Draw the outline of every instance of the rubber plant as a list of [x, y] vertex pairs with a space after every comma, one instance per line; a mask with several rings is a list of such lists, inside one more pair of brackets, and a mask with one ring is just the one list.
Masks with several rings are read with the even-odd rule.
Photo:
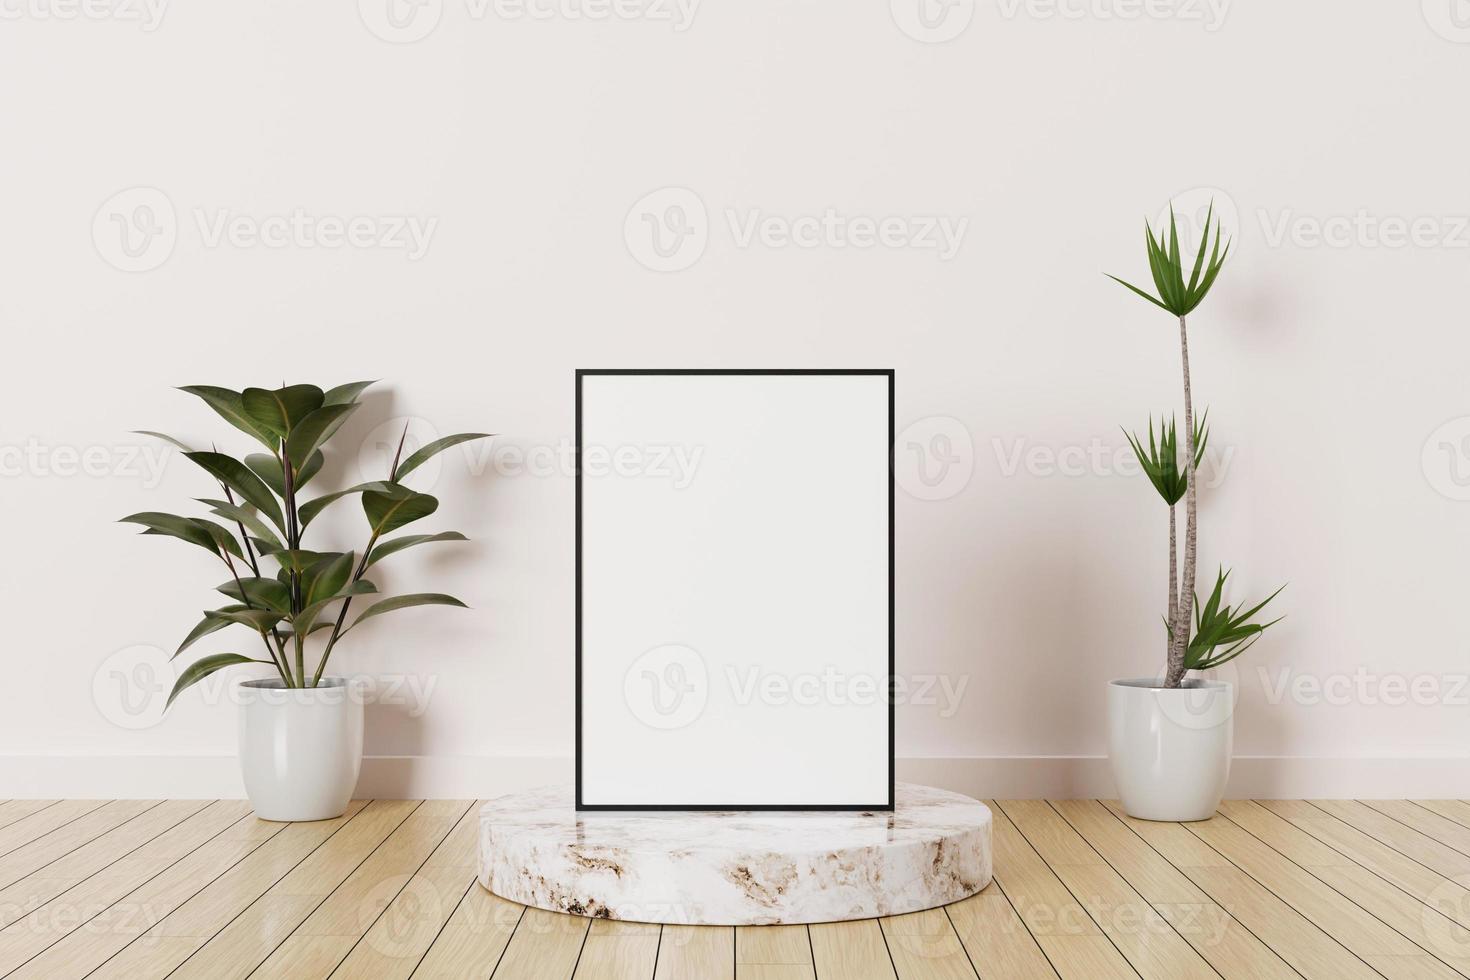
[[[1150, 418], [1147, 451], [1138, 435], [1125, 432], [1137, 459], [1169, 510], [1169, 587], [1165, 622], [1167, 641], [1163, 687], [1180, 688], [1188, 671], [1215, 668], [1242, 654], [1277, 620], [1258, 624], [1254, 619], [1282, 589], [1244, 611], [1223, 602], [1223, 590], [1230, 572], [1220, 569], [1210, 598], [1201, 605], [1195, 588], [1197, 555], [1197, 473], [1209, 434], [1204, 416], [1195, 424], [1190, 374], [1187, 318], [1209, 294], [1230, 252], [1230, 242], [1222, 243], [1222, 231], [1210, 205], [1192, 267], [1187, 276], [1175, 216], [1171, 206], [1167, 231], [1161, 226], [1157, 236], [1145, 221], [1147, 257], [1157, 297], [1115, 276], [1109, 277], [1177, 319], [1182, 366], [1185, 446], [1181, 471], [1175, 422], [1160, 422], [1157, 438]], [[1182, 570], [1179, 562], [1175, 508], [1182, 496], [1186, 504]]]
[[[305, 499], [303, 491], [324, 465], [323, 446], [359, 406], [358, 397], [372, 382], [353, 382], [325, 390], [309, 384], [235, 390], [201, 384], [180, 389], [198, 397], [230, 424], [255, 439], [266, 449], [237, 459], [213, 449], [201, 452], [170, 436], [148, 430], [141, 433], [173, 443], [217, 483], [222, 497], [198, 499], [215, 520], [156, 512], [133, 513], [121, 521], [144, 526], [143, 534], [174, 537], [209, 551], [227, 568], [230, 578], [216, 588], [232, 602], [206, 612], [173, 654], [177, 657], [203, 637], [237, 624], [257, 634], [265, 657], [229, 652], [203, 656], [181, 672], [167, 700], [169, 705], [187, 688], [225, 667], [241, 664], [271, 665], [286, 688], [316, 687], [341, 637], [369, 619], [398, 609], [426, 605], [465, 606], [459, 599], [438, 592], [383, 596], [365, 573], [391, 554], [425, 543], [468, 540], [457, 531], [387, 536], [437, 511], [438, 499], [403, 485], [404, 477], [446, 448], [490, 435], [464, 432], [437, 439], [402, 459], [407, 426], [384, 479]], [[304, 539], [308, 527], [333, 501], [357, 496], [369, 527], [362, 552], [307, 549]], [[326, 634], [313, 668], [307, 668], [307, 639], [317, 633]], [[348, 612], [357, 598], [374, 601], [347, 624]]]

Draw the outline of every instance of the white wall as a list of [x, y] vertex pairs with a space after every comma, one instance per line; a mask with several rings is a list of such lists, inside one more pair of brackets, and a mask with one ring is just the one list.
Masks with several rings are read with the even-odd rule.
[[[965, 0], [927, 33], [904, 2], [706, 2], [593, 20], [579, 6], [432, 0], [396, 35], [381, 4], [182, 4], [154, 7], [34, 0], [2, 7], [0, 125], [0, 310], [8, 358], [0, 411], [5, 539], [0, 795], [234, 792], [233, 711], [190, 694], [156, 725], [119, 702], [119, 677], [147, 695], [154, 648], [171, 651], [224, 577], [205, 555], [110, 522], [136, 509], [175, 509], [210, 486], [186, 460], [169, 457], [155, 482], [135, 459], [146, 427], [244, 452], [246, 444], [174, 385], [386, 379], [342, 436], [322, 483], [356, 480], [393, 420], [412, 415], [417, 431], [493, 430], [498, 450], [563, 446], [572, 434], [572, 370], [592, 366], [891, 366], [898, 370], [898, 414], [907, 453], [942, 433], [962, 458], [940, 500], [899, 495], [898, 634], [901, 671], [967, 683], [953, 713], [942, 703], [900, 709], [898, 747], [908, 773], [987, 793], [1104, 793], [1103, 684], [1157, 669], [1165, 558], [1163, 509], [1141, 476], [1120, 476], [1121, 431], [1178, 404], [1178, 349], [1173, 323], [1102, 276], [1146, 277], [1140, 226], [1174, 195], [1191, 212], [1212, 192], [1238, 234], [1235, 257], [1193, 324], [1194, 386], [1229, 464], [1203, 501], [1201, 569], [1232, 563], [1241, 599], [1287, 582], [1281, 623], [1240, 663], [1237, 792], [1289, 795], [1465, 795], [1464, 541], [1469, 540], [1470, 333], [1464, 322], [1470, 36], [1447, 17], [1452, 0], [1392, 4], [1184, 2]], [[465, 530], [475, 544], [408, 554], [382, 586], [457, 592], [475, 609], [404, 611], [354, 635], [341, 664], [364, 672], [420, 675], [434, 685], [426, 714], [375, 708], [368, 746], [368, 764], [369, 791], [473, 794], [565, 771], [572, 733], [572, 480], [562, 467], [541, 476], [479, 449], [453, 453], [416, 483], [444, 500], [430, 526]], [[823, 216], [965, 223], [955, 254], [917, 247], [788, 247], [742, 236], [752, 216]], [[371, 238], [405, 217], [429, 232], [426, 251], [290, 240], [272, 248], [241, 235], [297, 210], [313, 219], [366, 217]], [[698, 230], [660, 271], [641, 219], [682, 203]], [[114, 216], [149, 224], [164, 231], [125, 256]], [[356, 548], [360, 518], [347, 503], [321, 525]], [[1275, 693], [1283, 677], [1343, 685], [1327, 698]], [[1350, 220], [1345, 241], [1314, 242], [1313, 227]], [[1073, 476], [1052, 469], [1050, 454], [1083, 461]], [[102, 475], [68, 475], [77, 451]], [[245, 230], [214, 238], [222, 215]]]

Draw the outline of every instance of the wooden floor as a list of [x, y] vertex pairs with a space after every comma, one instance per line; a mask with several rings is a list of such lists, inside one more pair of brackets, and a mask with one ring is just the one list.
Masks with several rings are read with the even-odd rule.
[[1004, 978], [1374, 977], [1419, 978], [1470, 976], [1470, 805], [1462, 801], [1231, 801], [1209, 822], [1181, 825], [1125, 819], [1113, 804], [1091, 801], [1001, 801], [995, 813], [995, 882], [981, 894], [946, 908], [886, 919], [822, 925], [754, 928], [674, 927], [584, 919], [523, 908], [490, 895], [475, 883], [476, 813], [475, 801], [360, 801], [338, 820], [292, 826], [256, 820], [244, 801], [18, 801], [0, 802], [0, 976], [38, 978], [322, 978], [493, 977], [499, 980], [890, 980]]

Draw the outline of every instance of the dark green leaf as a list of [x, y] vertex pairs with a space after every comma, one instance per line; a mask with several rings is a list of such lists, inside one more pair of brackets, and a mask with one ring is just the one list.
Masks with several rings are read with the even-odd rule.
[[276, 579], [256, 577], [242, 577], [238, 583], [233, 579], [218, 586], [216, 590], [237, 601], [259, 609], [269, 609], [284, 614], [290, 611], [290, 596], [289, 589]]
[[376, 381], [358, 381], [335, 386], [325, 392], [323, 405], [334, 405], [354, 403], [363, 391], [368, 387], [376, 383]]
[[302, 579], [301, 592], [303, 605], [308, 605], [336, 595], [351, 577], [355, 556], [352, 552], [325, 556], [307, 569]]
[[464, 541], [468, 540], [462, 533], [454, 531], [448, 531], [435, 534], [410, 535], [382, 542], [372, 550], [367, 563], [369, 567], [384, 558], [399, 551], [424, 543], [446, 541]]
[[211, 513], [224, 519], [237, 522], [251, 532], [251, 540], [255, 542], [265, 541], [270, 545], [272, 550], [278, 550], [283, 546], [271, 528], [261, 520], [252, 506], [229, 503], [230, 501], [201, 498], [201, 502], [211, 507]]
[[238, 609], [225, 608], [220, 610], [207, 611], [203, 614], [208, 618], [220, 619], [227, 623], [237, 623], [249, 626], [262, 634], [281, 621], [283, 614], [275, 610], [254, 608]]
[[306, 606], [293, 619], [293, 625], [306, 636], [321, 626], [317, 620], [323, 610], [333, 602], [351, 596], [376, 593], [378, 590], [374, 583], [364, 578], [347, 584], [334, 595], [328, 596]]
[[[231, 620], [219, 616], [213, 617], [206, 615], [204, 619], [192, 629], [172, 656], [176, 657], [188, 647], [201, 638], [224, 628], [230, 624]], [[228, 613], [242, 611], [248, 607], [242, 605], [230, 605], [212, 612], [221, 613]]]
[[225, 388], [201, 385], [183, 386], [180, 390], [193, 394], [202, 399], [223, 418], [237, 428], [249, 434], [273, 450], [277, 448], [277, 441], [270, 432], [253, 420], [245, 410], [241, 393]]
[[140, 434], [160, 439], [173, 445], [183, 451], [188, 452], [192, 451], [190, 447], [173, 437], [163, 433], [149, 430], [134, 430], [134, 434]]
[[399, 609], [424, 605], [448, 605], [465, 608], [465, 604], [456, 598], [442, 594], [423, 593], [397, 596], [384, 599], [370, 607], [359, 616], [349, 628], [353, 628], [372, 617]]
[[[250, 454], [245, 459], [246, 465], [281, 499], [285, 500], [284, 474], [279, 460], [270, 454]], [[298, 471], [293, 489], [298, 492], [319, 472], [324, 463], [324, 457], [319, 451], [311, 455], [304, 466]]]
[[299, 421], [322, 406], [324, 398], [322, 390], [312, 385], [302, 384], [287, 386], [279, 389], [247, 388], [242, 393], [242, 402], [244, 410], [251, 420], [265, 430], [283, 439], [287, 437]]
[[294, 571], [302, 574], [309, 568], [325, 557], [335, 557], [337, 553], [321, 553], [298, 549], [284, 549], [271, 553], [269, 557], [278, 562], [283, 572]]
[[492, 438], [491, 434], [479, 433], [459, 433], [438, 439], [424, 446], [401, 462], [392, 476], [393, 482], [401, 481], [403, 477], [438, 453], [448, 448], [466, 442], [486, 438]]
[[215, 452], [193, 452], [185, 455], [205, 469], [255, 507], [285, 534], [286, 527], [280, 507], [267, 485], [244, 464], [228, 456]]
[[[296, 422], [285, 445], [286, 458], [303, 470], [298, 461], [309, 460], [317, 451], [334, 428], [357, 408], [355, 404], [322, 406]], [[304, 478], [297, 483], [305, 483]]]
[[204, 657], [189, 666], [178, 678], [166, 702], [166, 709], [170, 706], [178, 695], [187, 688], [222, 668], [238, 664], [251, 663], [269, 664], [271, 662], [247, 657], [232, 653], [222, 653]]
[[300, 505], [298, 512], [300, 523], [303, 529], [328, 505], [338, 499], [353, 494], [371, 490], [387, 491], [394, 485], [383, 481], [373, 481], [356, 485], [343, 490], [327, 494]]
[[155, 534], [172, 536], [199, 546], [219, 555], [218, 547], [212, 535], [206, 530], [193, 523], [189, 518], [158, 512], [140, 512], [121, 519], [121, 523], [134, 523], [146, 527], [145, 534]]
[[210, 521], [200, 518], [189, 518], [190, 522], [203, 529], [205, 533], [209, 534], [217, 548], [232, 555], [243, 559], [244, 556], [240, 546], [232, 533], [225, 528]]
[[430, 495], [415, 492], [395, 483], [389, 491], [365, 491], [362, 495], [362, 504], [374, 537], [387, 534], [411, 522], [428, 516], [437, 510], [438, 500]]

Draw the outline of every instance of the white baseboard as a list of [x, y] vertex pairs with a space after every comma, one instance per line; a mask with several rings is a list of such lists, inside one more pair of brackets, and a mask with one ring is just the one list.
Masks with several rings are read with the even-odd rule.
[[[0, 756], [0, 798], [240, 798], [245, 795], [234, 756], [59, 755], [55, 756]], [[1358, 758], [1236, 757], [1226, 795], [1231, 798], [1470, 798], [1470, 760], [1453, 758]], [[368, 798], [485, 798], [540, 784], [572, 781], [573, 767], [571, 757], [499, 756], [372, 756], [364, 759], [358, 794]], [[1106, 757], [1005, 757], [899, 758], [899, 780], [940, 786], [980, 798], [1110, 798], [1115, 795]]]

